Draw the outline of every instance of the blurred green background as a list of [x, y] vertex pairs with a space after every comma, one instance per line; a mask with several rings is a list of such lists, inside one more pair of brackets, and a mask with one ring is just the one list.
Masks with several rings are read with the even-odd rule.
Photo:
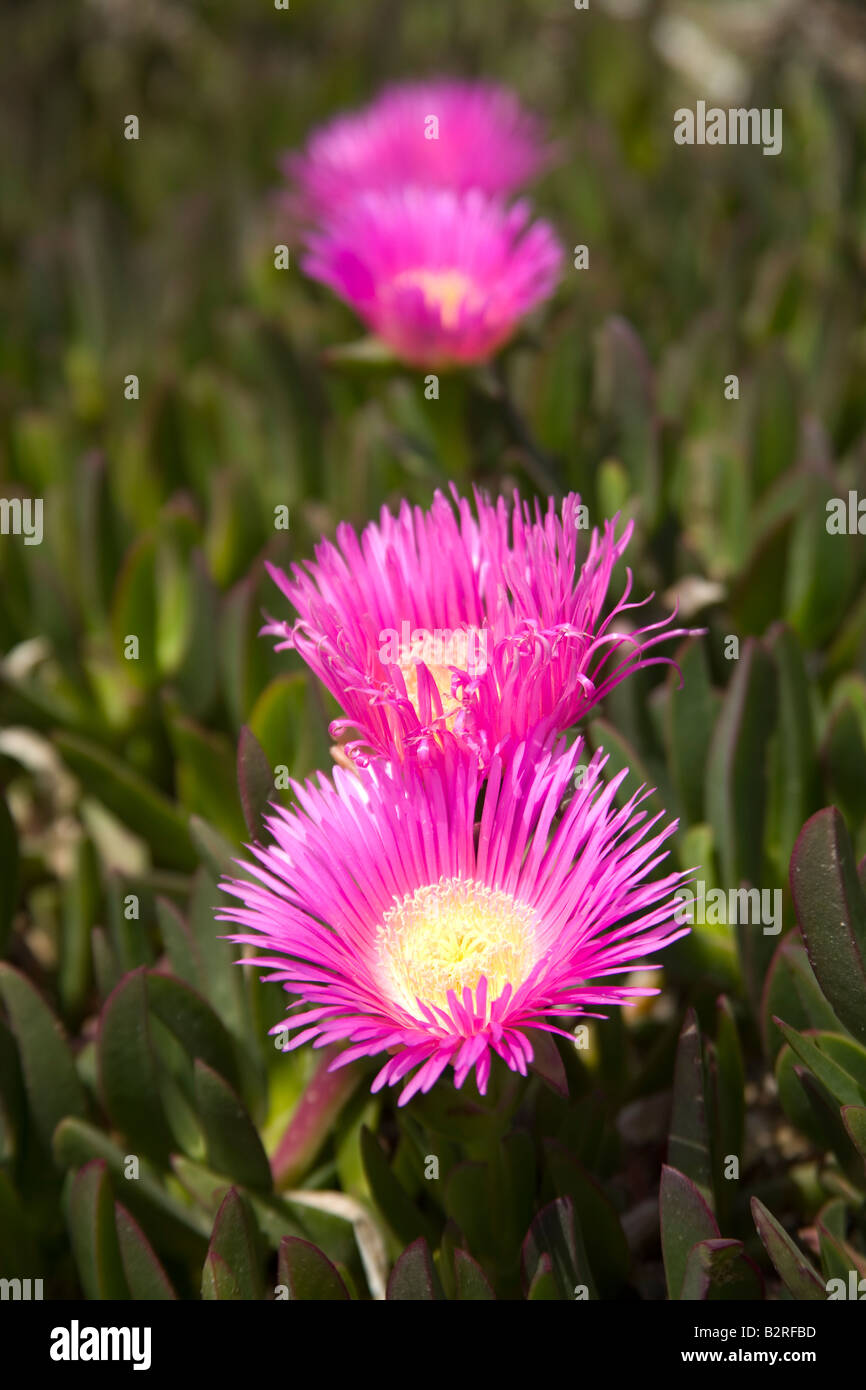
[[[0, 536], [0, 774], [5, 793], [0, 921], [7, 958], [42, 989], [76, 1040], [77, 1070], [95, 1088], [95, 1012], [125, 971], [164, 960], [203, 991], [237, 1039], [256, 1036], [243, 1087], [270, 1144], [310, 1069], [305, 1057], [275, 1073], [264, 1028], [280, 1016], [281, 992], [234, 986], [228, 946], [208, 957], [216, 874], [247, 834], [235, 778], [238, 735], [248, 725], [271, 763], [299, 776], [329, 764], [327, 721], [336, 713], [293, 658], [257, 636], [263, 610], [289, 617], [261, 562], [301, 559], [343, 518], [359, 526], [405, 496], [424, 504], [450, 480], [543, 495], [579, 490], [595, 523], [619, 510], [637, 522], [629, 563], [658, 616], [679, 598], [685, 618], [711, 634], [684, 657], [685, 688], [657, 671], [622, 686], [589, 731], [682, 817], [678, 862], [704, 865], [706, 880], [785, 888], [789, 854], [804, 819], [832, 800], [844, 811], [860, 854], [866, 852], [866, 561], [862, 537], [827, 534], [826, 501], [866, 487], [866, 15], [858, 4], [595, 0], [582, 12], [565, 0], [293, 2], [285, 12], [262, 0], [92, 0], [62, 5], [33, 0], [2, 9], [2, 329], [0, 333], [0, 494], [45, 499], [43, 544]], [[564, 157], [531, 195], [568, 247], [589, 246], [589, 269], [567, 269], [557, 294], [493, 367], [443, 377], [439, 401], [425, 401], [422, 374], [333, 354], [361, 335], [353, 316], [297, 268], [274, 269], [274, 245], [291, 238], [278, 206], [278, 158], [337, 110], [363, 103], [387, 81], [438, 73], [501, 79], [547, 119]], [[755, 147], [686, 148], [673, 143], [673, 111], [698, 101], [783, 109], [784, 150], [774, 159]], [[768, 960], [745, 957], [728, 930], [707, 930], [672, 953], [671, 980], [702, 1010], [720, 986], [756, 1001]], [[358, 1112], [327, 1174], [361, 1192]], [[39, 1166], [22, 1179], [29, 1200], [49, 1182]], [[190, 1124], [182, 1099], [174, 1098], [175, 1136]], [[140, 922], [124, 919], [126, 894], [140, 896]], [[43, 1147], [69, 1096], [41, 1124]], [[726, 636], [740, 638], [740, 662], [725, 659]], [[128, 634], [140, 637], [139, 660], [123, 657]], [[127, 115], [139, 117], [139, 140], [123, 138]], [[140, 399], [124, 398], [127, 375], [139, 377]], [[277, 507], [290, 508], [289, 531], [274, 528]], [[739, 377], [739, 400], [724, 397], [728, 375]], [[195, 949], [176, 925], [189, 912]], [[47, 1239], [59, 1240], [48, 1200]]]

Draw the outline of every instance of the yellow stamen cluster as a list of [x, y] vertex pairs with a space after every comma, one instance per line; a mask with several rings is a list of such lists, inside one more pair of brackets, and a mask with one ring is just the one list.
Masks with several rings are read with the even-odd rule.
[[471, 311], [479, 308], [484, 300], [472, 280], [460, 270], [434, 270], [421, 268], [401, 272], [394, 279], [393, 283], [396, 288], [415, 288], [420, 290], [429, 309], [439, 311], [443, 327], [449, 330], [457, 328], [461, 307], [465, 304]]
[[515, 990], [528, 976], [537, 958], [534, 909], [509, 894], [473, 880], [443, 877], [438, 883], [420, 887], [387, 911], [377, 931], [377, 949], [382, 981], [394, 1000], [411, 1012], [417, 1012], [416, 998], [427, 1004], [447, 1009], [447, 993], [453, 989], [461, 1003], [464, 986], [475, 992], [482, 975], [487, 979], [487, 1011], [509, 982]]
[[417, 713], [421, 717], [417, 667], [420, 662], [425, 665], [441, 697], [445, 727], [451, 729], [461, 708], [461, 700], [452, 695], [452, 667], [472, 672], [479, 664], [479, 653], [486, 653], [486, 633], [458, 629], [445, 635], [436, 634], [432, 640], [428, 635], [400, 647], [398, 661], [408, 695]]

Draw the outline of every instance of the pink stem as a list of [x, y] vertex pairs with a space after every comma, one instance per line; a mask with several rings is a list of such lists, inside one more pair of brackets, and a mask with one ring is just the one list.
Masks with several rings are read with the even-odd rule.
[[275, 1185], [280, 1189], [291, 1187], [299, 1181], [319, 1150], [343, 1106], [354, 1091], [365, 1069], [362, 1063], [350, 1064], [333, 1072], [328, 1071], [329, 1064], [342, 1049], [339, 1044], [325, 1049], [320, 1063], [303, 1093], [273, 1156], [271, 1162]]

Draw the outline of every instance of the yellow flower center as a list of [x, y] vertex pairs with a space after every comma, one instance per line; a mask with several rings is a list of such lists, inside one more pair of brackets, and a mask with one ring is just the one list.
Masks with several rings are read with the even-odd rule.
[[415, 639], [407, 645], [401, 645], [398, 660], [408, 696], [417, 714], [421, 717], [417, 667], [420, 662], [425, 665], [441, 697], [445, 728], [451, 729], [461, 708], [461, 700], [452, 696], [452, 666], [465, 671], [471, 676], [482, 673], [486, 667], [486, 631], [458, 629], [453, 631], [434, 632]]
[[537, 958], [534, 909], [509, 894], [473, 880], [443, 877], [438, 883], [420, 887], [387, 911], [378, 929], [376, 942], [382, 981], [394, 1000], [410, 1012], [417, 1012], [416, 1000], [447, 1010], [449, 990], [453, 990], [461, 1003], [465, 986], [475, 994], [481, 977], [487, 980], [487, 1012], [509, 982], [515, 990], [527, 978]]
[[438, 309], [443, 327], [450, 330], [457, 326], [461, 307], [465, 304], [471, 310], [477, 310], [483, 303], [483, 297], [476, 285], [466, 274], [458, 270], [433, 270], [420, 268], [401, 272], [394, 279], [393, 283], [396, 288], [415, 288], [421, 290], [428, 309]]

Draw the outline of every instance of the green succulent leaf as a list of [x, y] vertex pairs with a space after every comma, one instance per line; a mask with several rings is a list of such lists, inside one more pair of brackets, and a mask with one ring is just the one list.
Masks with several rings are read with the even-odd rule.
[[54, 1134], [53, 1151], [58, 1167], [73, 1169], [84, 1166], [94, 1159], [104, 1160], [109, 1174], [118, 1192], [123, 1192], [125, 1204], [150, 1232], [161, 1248], [169, 1249], [185, 1258], [203, 1259], [211, 1226], [199, 1213], [170, 1194], [142, 1163], [137, 1177], [131, 1176], [133, 1160], [138, 1165], [138, 1157], [125, 1151], [94, 1126], [78, 1119], [69, 1118], [62, 1121]]
[[217, 1171], [224, 1172], [239, 1183], [256, 1191], [270, 1192], [273, 1186], [270, 1166], [257, 1131], [238, 1095], [219, 1074], [200, 1060], [196, 1060], [194, 1071], [197, 1108], [205, 1133], [208, 1161]]
[[705, 643], [690, 640], [680, 646], [674, 658], [680, 671], [672, 668], [668, 677], [670, 696], [666, 709], [666, 741], [672, 774], [688, 822], [695, 823], [702, 821], [704, 811], [704, 770], [707, 764], [710, 743], [722, 698], [711, 687]]
[[321, 1301], [344, 1301], [349, 1299], [349, 1293], [343, 1280], [331, 1261], [314, 1245], [296, 1237], [286, 1236], [280, 1243], [278, 1263], [278, 1282], [288, 1290], [288, 1298], [294, 1300]]
[[751, 1200], [751, 1209], [756, 1228], [773, 1266], [787, 1289], [796, 1300], [818, 1301], [827, 1299], [825, 1287], [818, 1273], [776, 1219], [758, 1198], [753, 1196]]
[[0, 992], [17, 1045], [30, 1116], [43, 1143], [49, 1146], [56, 1126], [66, 1116], [83, 1117], [86, 1113], [86, 1098], [63, 1028], [41, 996], [25, 976], [7, 964], [0, 964]]
[[852, 1141], [862, 1158], [866, 1161], [866, 1107], [850, 1105], [842, 1107], [841, 1113], [844, 1125]]
[[756, 1266], [745, 1253], [742, 1241], [716, 1238], [699, 1242], [688, 1252], [679, 1297], [681, 1301], [759, 1300], [763, 1298], [763, 1281]]
[[776, 674], [772, 659], [762, 646], [748, 639], [727, 689], [713, 735], [706, 770], [705, 795], [708, 820], [714, 831], [722, 883], [738, 886], [744, 882], [753, 885], [764, 883], [763, 845], [767, 789], [766, 748], [776, 720]]
[[237, 778], [244, 817], [249, 835], [257, 841], [263, 837], [263, 817], [268, 804], [274, 794], [274, 779], [271, 767], [260, 744], [250, 729], [245, 724], [240, 731], [237, 759]]
[[663, 1258], [669, 1299], [675, 1300], [681, 1298], [689, 1253], [697, 1244], [719, 1238], [719, 1230], [714, 1215], [697, 1185], [686, 1175], [669, 1165], [663, 1165], [660, 1189], [660, 1221]]
[[443, 1293], [433, 1263], [428, 1243], [420, 1236], [408, 1246], [398, 1258], [389, 1277], [386, 1294], [386, 1300], [434, 1301], [443, 1299]]
[[229, 1189], [218, 1210], [203, 1271], [202, 1296], [208, 1298], [243, 1300], [258, 1300], [264, 1297], [264, 1282], [260, 1266], [260, 1244], [256, 1225], [249, 1202], [235, 1187]]
[[129, 1298], [115, 1223], [114, 1196], [105, 1161], [96, 1159], [85, 1165], [72, 1179], [68, 1200], [68, 1222], [73, 1251], [86, 1298], [98, 1300], [112, 1299], [125, 1300]]
[[170, 1030], [193, 1059], [199, 1058], [226, 1079], [235, 1089], [239, 1089], [239, 1077], [231, 1037], [223, 1024], [206, 1001], [186, 984], [170, 976], [153, 971], [147, 974], [149, 1008], [154, 1016]]
[[866, 1050], [844, 1036], [818, 1032], [810, 1035], [798, 1033], [779, 1019], [775, 1019], [776, 1024], [794, 1052], [842, 1105], [858, 1105], [866, 1101]]
[[838, 810], [831, 807], [817, 813], [805, 825], [797, 841], [791, 860], [791, 886], [799, 923], [813, 969], [823, 991], [841, 1022], [860, 1042], [866, 1042], [866, 897], [859, 883], [850, 838]]
[[361, 1133], [361, 1151], [365, 1175], [375, 1202], [399, 1241], [404, 1242], [413, 1247], [422, 1236], [430, 1246], [438, 1246], [438, 1233], [434, 1224], [414, 1203], [388, 1163], [378, 1140], [365, 1126]]
[[73, 733], [57, 733], [55, 742], [62, 757], [90, 793], [98, 799], [126, 825], [149, 845], [157, 861], [166, 867], [186, 871], [194, 870], [196, 859], [185, 818], [171, 801], [126, 764], [94, 742]]
[[100, 1016], [98, 1047], [100, 1088], [104, 1104], [114, 1127], [123, 1133], [136, 1150], [159, 1161], [164, 1161], [173, 1146], [173, 1136], [167, 1122], [160, 1097], [160, 1066], [152, 1043], [149, 1019], [147, 973], [141, 968], [124, 977], [107, 1000]]
[[597, 1290], [575, 1219], [574, 1208], [571, 1198], [566, 1196], [544, 1206], [532, 1222], [521, 1249], [521, 1266], [524, 1288], [529, 1292], [543, 1256], [548, 1256], [560, 1300], [574, 1299], [578, 1287], [584, 1286], [590, 1299], [597, 1299]]
[[712, 1209], [714, 1198], [713, 1167], [711, 1155], [706, 1067], [698, 1022], [694, 1010], [688, 1010], [677, 1048], [674, 1076], [673, 1106], [668, 1147], [668, 1163], [691, 1180]]
[[454, 1267], [457, 1301], [495, 1301], [495, 1296], [492, 1286], [477, 1261], [466, 1251], [458, 1247], [454, 1252]]
[[136, 1301], [158, 1301], [175, 1300], [177, 1296], [160, 1262], [138, 1223], [120, 1203], [115, 1203], [115, 1222], [124, 1276], [132, 1298]]
[[836, 1032], [840, 1030], [839, 1021], [821, 990], [799, 932], [791, 932], [779, 943], [766, 978], [761, 1007], [761, 1023], [764, 1048], [770, 1062], [775, 1061], [784, 1043], [774, 1019], [778, 1016], [790, 1021], [792, 1026], [800, 1031], [814, 1029]]
[[553, 1269], [553, 1262], [550, 1255], [542, 1252], [527, 1292], [527, 1301], [562, 1301], [559, 1284]]
[[615, 1297], [628, 1278], [629, 1254], [626, 1239], [615, 1208], [601, 1187], [559, 1141], [549, 1140], [544, 1142], [545, 1164], [557, 1196], [571, 1198], [582, 1235], [588, 1260], [602, 1298]]
[[18, 899], [19, 889], [19, 855], [17, 833], [5, 796], [0, 796], [0, 863], [3, 867], [3, 871], [0, 875], [0, 957], [4, 954]]

